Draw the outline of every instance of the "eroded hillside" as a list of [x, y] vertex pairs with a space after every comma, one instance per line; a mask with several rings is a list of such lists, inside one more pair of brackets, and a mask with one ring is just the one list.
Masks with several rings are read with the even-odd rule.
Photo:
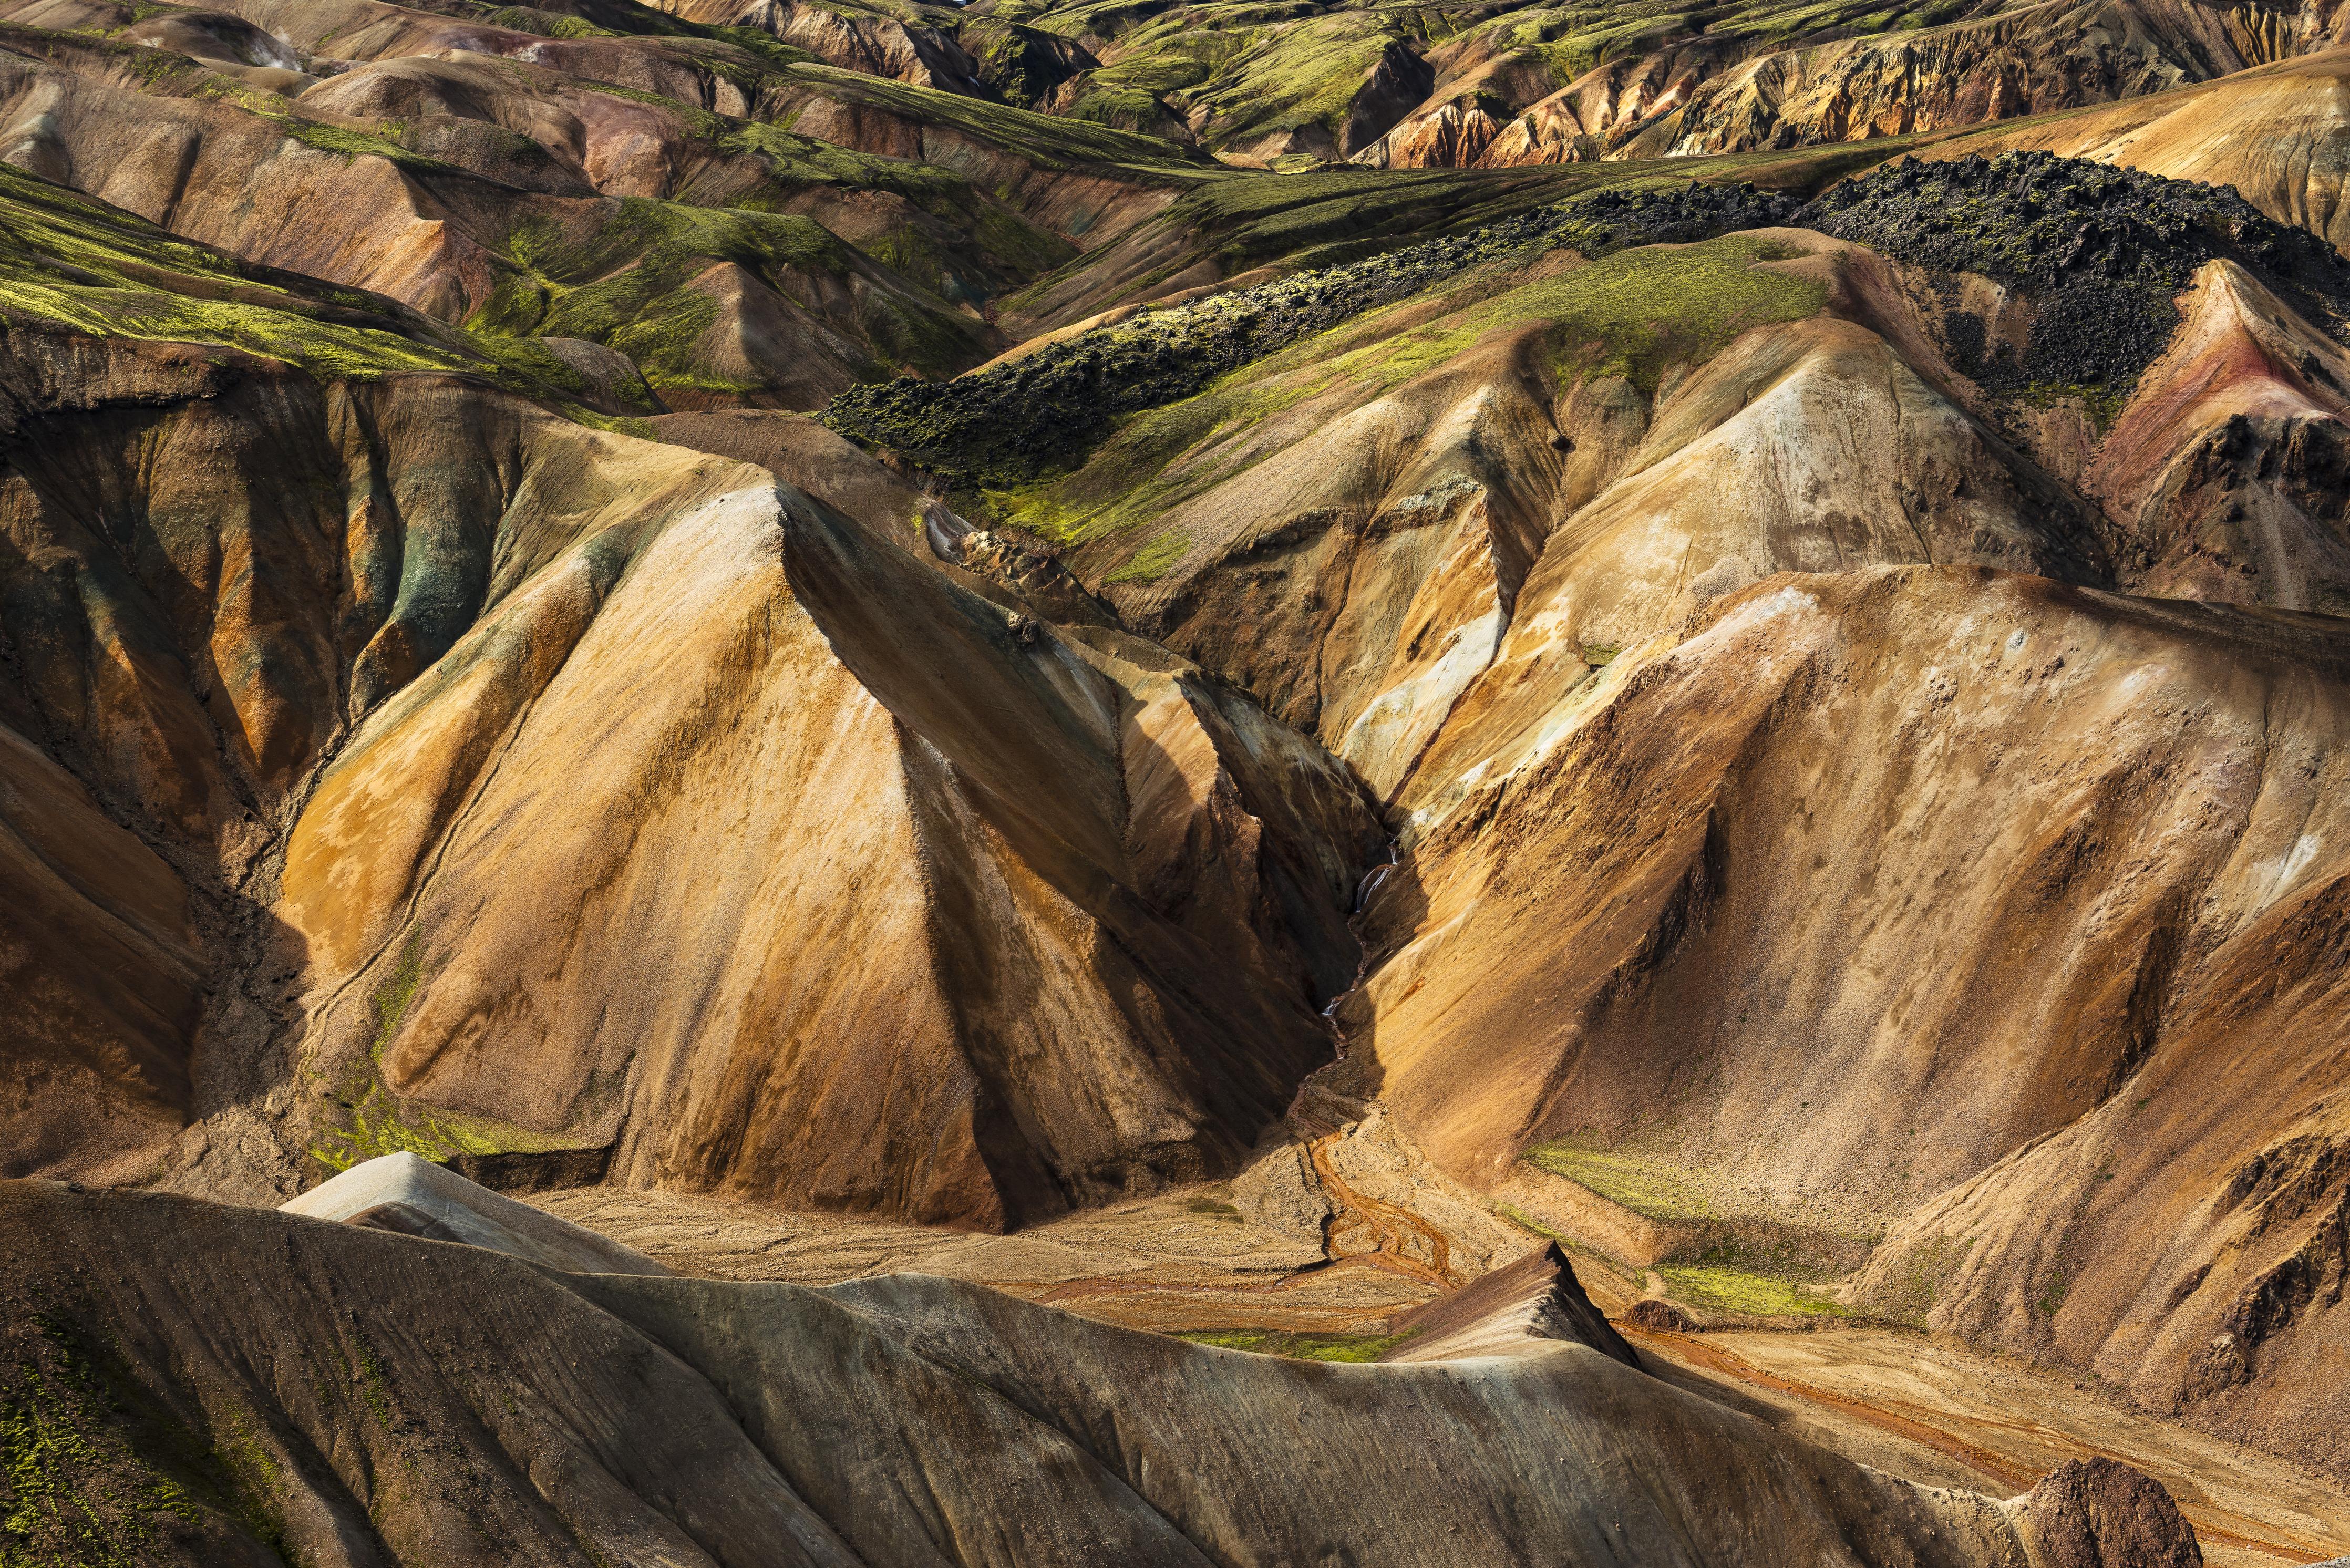
[[[1519, 1361], [1365, 1368], [1258, 1357], [1096, 1324], [952, 1282], [910, 1276], [833, 1288], [539, 1272], [490, 1251], [159, 1197], [16, 1191], [0, 1204], [20, 1282], [49, 1303], [37, 1322], [9, 1314], [14, 1397], [78, 1443], [34, 1474], [70, 1501], [21, 1537], [32, 1550], [71, 1557], [115, 1547], [147, 1562], [265, 1561], [279, 1553], [328, 1562], [570, 1563], [581, 1552], [704, 1563], [1277, 1563], [1342, 1551], [1378, 1564], [1543, 1552], [1565, 1562], [2025, 1564], [2027, 1542], [2114, 1539], [2121, 1531], [2052, 1489], [2025, 1508], [1881, 1476], [1570, 1343]], [[273, 1304], [323, 1290], [352, 1303], [346, 1313], [287, 1316]], [[206, 1251], [255, 1257], [255, 1269], [225, 1277], [202, 1267]], [[110, 1343], [109, 1324], [141, 1321], [135, 1342]]]
[[[73, 232], [17, 259], [28, 275], [109, 245], [118, 275], [191, 289], [222, 275], [253, 304], [122, 296], [98, 278], [16, 294], [7, 380], [18, 445], [10, 477], [11, 723], [28, 742], [27, 834], [71, 842], [101, 802], [147, 843], [106, 829], [44, 898], [161, 958], [140, 1005], [109, 994], [113, 951], [35, 971], [56, 1019], [17, 1050], [44, 1091], [16, 1109], [34, 1168], [120, 1174], [154, 1162], [182, 1121], [225, 1114], [170, 1157], [179, 1179], [290, 1189], [316, 1167], [400, 1147], [612, 1147], [615, 1173], [978, 1225], [1230, 1165], [1328, 1047], [1316, 1009], [1356, 968], [1344, 912], [1380, 833], [1344, 771], [1194, 669], [1108, 630], [1079, 641], [960, 585], [899, 524], [878, 535], [751, 468], [563, 420], [471, 339], [378, 301], [363, 329], [302, 315], [231, 263], [27, 185], [21, 212], [64, 211]], [[662, 869], [727, 837], [742, 844], [735, 886]], [[645, 967], [705, 972], [737, 1029], [713, 1032], [709, 990], [643, 985]], [[159, 304], [218, 348], [83, 332], [152, 327]], [[807, 971], [811, 933], [831, 928], [840, 957]], [[582, 911], [567, 929], [544, 919], [552, 886]], [[1214, 1019], [1228, 1048], [1205, 1057], [1187, 1044]], [[517, 1071], [517, 1029], [540, 1040], [538, 1064]], [[975, 953], [941, 927], [1010, 944]], [[900, 1116], [908, 1143], [870, 1136]]]
[[[1347, 762], [1388, 807], [1403, 856], [1367, 904], [1367, 978], [1336, 1010], [1347, 1060], [1316, 1084], [1383, 1110], [1445, 1172], [1507, 1204], [1531, 1154], [1575, 1148], [1615, 1161], [1799, 1267], [1856, 1275], [1856, 1304], [2125, 1378], [2137, 1402], [2338, 1466], [2331, 1383], [2286, 1372], [2335, 1274], [2323, 1130], [2343, 1068], [2327, 853], [2349, 549], [2332, 453], [2341, 431], [2343, 261], [2227, 192], [2036, 156], [1889, 166], [1820, 198], [1590, 195], [1544, 224], [1516, 219], [1403, 304], [1370, 303], [1320, 330], [1310, 311], [1351, 275], [1318, 274], [1105, 327], [902, 402], [861, 391], [836, 406], [841, 429], [894, 434], [1006, 524], [1045, 537], [1127, 620], [1229, 676]], [[1090, 440], [1045, 398], [1015, 396], [958, 448], [957, 410], [1127, 358], [1162, 376], [1217, 331], [1243, 362], [1197, 396], [1154, 397], [1146, 373], [1119, 381], [1149, 407]], [[2272, 1043], [2248, 1068], [2265, 1087], [2165, 1101], [2158, 1082], [2211, 1085], [2239, 1031]], [[2310, 1186], [2271, 1219], [2230, 1218], [2285, 1149]], [[2126, 1140], [2132, 1169], [2083, 1155], [2067, 1188], [2049, 1162], [2103, 1137]], [[2146, 1280], [2148, 1226], [2179, 1226], [2179, 1264]], [[1253, 302], [1305, 333], [1252, 355]], [[1026, 428], [1052, 430], [1060, 472], [1010, 458]], [[1988, 1262], [1994, 1212], [2014, 1238]]]
[[0, 28], [0, 1223], [14, 1231], [0, 1383], [0, 1559], [43, 1562], [1471, 1562], [2103, 1565], [2311, 1562], [2349, 1549], [2345, 727], [2350, 710], [2350, 301], [2335, 13], [2191, 3], [1669, 7], [779, 3], [8, 0]]

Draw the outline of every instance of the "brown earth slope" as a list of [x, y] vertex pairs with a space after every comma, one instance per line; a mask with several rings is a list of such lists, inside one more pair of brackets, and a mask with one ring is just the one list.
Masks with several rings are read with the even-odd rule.
[[[1635, 1266], [1726, 1244], [1827, 1280], [1888, 1247], [1845, 1293], [1853, 1304], [2124, 1380], [2138, 1403], [2332, 1467], [2340, 1282], [2326, 1095], [2340, 1075], [2339, 933], [2324, 910], [2342, 663], [2335, 615], [2350, 604], [2350, 548], [2335, 476], [2350, 369], [2331, 329], [2232, 259], [2182, 271], [2170, 340], [2131, 379], [2086, 388], [1973, 381], [1986, 334], [2025, 348], [2054, 313], [2029, 286], [1923, 271], [1816, 234], [1774, 229], [1585, 259], [1561, 251], [1491, 265], [1310, 338], [1120, 425], [1075, 470], [975, 497], [1041, 535], [1128, 621], [1247, 687], [1352, 765], [1395, 810], [1405, 855], [1370, 903], [1368, 978], [1338, 1009], [1349, 1060], [1318, 1085], [1386, 1111], [1449, 1172], [1513, 1205], [1528, 1154], [1606, 1172], [1658, 1210], [1618, 1218], [1667, 1234]], [[2164, 1065], [2209, 1077], [2218, 1034], [2197, 1020], [2242, 967], [2301, 990], [2225, 1010], [2276, 1009], [2262, 1089], [2210, 1106], [2152, 1093]], [[2175, 1133], [2133, 1132], [2137, 1179], [2094, 1164], [2060, 1201], [2045, 1163], [2137, 1101]], [[2184, 1229], [2158, 1301], [2108, 1194], [2126, 1193]], [[2108, 1300], [2065, 1307], [2092, 1281]]]
[[[1381, 888], [1368, 916], [1384, 961], [1343, 1008], [1350, 1079], [1375, 1089], [1440, 1164], [1481, 1185], [1498, 1184], [1530, 1146], [1611, 1149], [1691, 1209], [1809, 1230], [1824, 1259], [1918, 1210], [1864, 1274], [1859, 1296], [1881, 1312], [1969, 1328], [2016, 1350], [2127, 1370], [2143, 1401], [2339, 1469], [2339, 1384], [2294, 1360], [2339, 1355], [2334, 1168], [2323, 1151], [2343, 1064], [2337, 810], [2346, 669], [2328, 620], [2117, 597], [1981, 572], [1910, 570], [1766, 580], [1595, 673], [1539, 608], [1513, 628], [1495, 666], [1464, 698], [1419, 775], [1406, 869]], [[2226, 1318], [2241, 1349], [2212, 1379], [2205, 1343]]]
[[[296, 364], [232, 348], [86, 334], [117, 293], [26, 287], [4, 345], [16, 444], [6, 474], [9, 720], [80, 782], [28, 753], [10, 797], [19, 844], [74, 843], [20, 862], [28, 897], [112, 944], [43, 971], [42, 1023], [21, 1045], [12, 1168], [119, 1174], [153, 1166], [172, 1112], [200, 1123], [172, 1151], [173, 1180], [257, 1194], [287, 1189], [362, 1153], [617, 1146], [615, 1175], [985, 1226], [1232, 1163], [1329, 1047], [1317, 1009], [1355, 971], [1344, 910], [1380, 835], [1343, 771], [1196, 669], [1113, 635], [1080, 643], [961, 585], [909, 533], [872, 534], [753, 468], [577, 424], [496, 384], [497, 364], [377, 330], [307, 344], [287, 312], [133, 295], [164, 320], [278, 346]], [[224, 290], [232, 266], [61, 195], [75, 254], [146, 280]], [[120, 950], [152, 954], [130, 993], [106, 979]], [[192, 892], [203, 909], [196, 968], [182, 908]]]
[[1543, 1560], [1590, 1563], [2039, 1565], [2022, 1544], [2074, 1518], [2095, 1563], [2098, 1527], [2037, 1497], [2032, 1511], [1887, 1479], [1572, 1344], [1513, 1361], [1370, 1368], [1284, 1362], [1115, 1329], [955, 1282], [907, 1275], [835, 1288], [543, 1272], [483, 1250], [167, 1197], [73, 1193], [42, 1183], [0, 1187], [0, 1230], [16, 1267], [4, 1291], [12, 1537], [36, 1552], [149, 1563], [509, 1563], [605, 1559], [691, 1563], [1285, 1563], [1343, 1555], [1368, 1564]]

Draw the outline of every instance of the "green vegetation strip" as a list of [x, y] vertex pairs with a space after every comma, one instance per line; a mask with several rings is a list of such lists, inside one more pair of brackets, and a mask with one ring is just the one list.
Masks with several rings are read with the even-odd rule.
[[1354, 1364], [1373, 1362], [1385, 1352], [1410, 1337], [1409, 1334], [1378, 1336], [1250, 1330], [1180, 1332], [1175, 1336], [1193, 1343], [1286, 1358]]
[[[1701, 362], [1751, 327], [1809, 317], [1825, 306], [1825, 286], [1813, 279], [1761, 265], [1780, 254], [1761, 235], [1734, 234], [1696, 245], [1638, 248], [1483, 298], [1419, 327], [1392, 331], [1379, 314], [1336, 328], [1227, 377], [1201, 395], [1133, 416], [1072, 476], [1031, 483], [984, 487], [984, 500], [999, 518], [1064, 545], [1080, 545], [1158, 525], [1166, 514], [1264, 455], [1265, 443], [1233, 441], [1234, 458], [1220, 460], [1213, 448], [1307, 398], [1352, 388], [1350, 405], [1445, 364], [1491, 331], [1537, 327], [1561, 377], [1617, 374], [1653, 389], [1669, 364]], [[1113, 583], [1154, 581], [1186, 557], [1190, 544], [1179, 528], [1161, 528], [1108, 576]]]
[[236, 349], [287, 362], [324, 379], [367, 379], [405, 371], [469, 371], [529, 398], [562, 408], [583, 388], [577, 375], [536, 343], [484, 344], [379, 296], [278, 272], [182, 241], [132, 216], [5, 165], [0, 165], [0, 322], [57, 329], [94, 337], [174, 341]]
[[[1779, 220], [1793, 203], [1746, 186], [1686, 185], [1662, 192], [1604, 192], [1578, 202], [1519, 213], [1464, 235], [1439, 239], [1347, 265], [1309, 271], [1183, 306], [1154, 311], [1040, 348], [1007, 365], [940, 383], [910, 378], [848, 389], [834, 400], [824, 419], [844, 433], [909, 455], [957, 485], [1010, 486], [1076, 467], [1124, 416], [1191, 398], [1231, 371], [1312, 337], [1351, 317], [1420, 293], [1478, 265], [1568, 244], [1590, 255], [1665, 239], [1690, 240]], [[1692, 323], [1673, 324], [1632, 295], [1655, 282], [1639, 275], [1625, 280], [1626, 296], [1601, 307], [1603, 335], [1639, 308], [1648, 346], [1705, 333], [1737, 316], [1752, 289], [1700, 299]]]
[[1711, 1219], [1712, 1210], [1698, 1189], [1664, 1166], [1617, 1151], [1582, 1147], [1568, 1140], [1529, 1147], [1523, 1158], [1538, 1168], [1574, 1181], [1623, 1207], [1655, 1220], [1686, 1221]]
[[1666, 1280], [1671, 1298], [1695, 1307], [1761, 1316], [1847, 1316], [1847, 1309], [1793, 1280], [1715, 1264], [1664, 1266], [1658, 1271]]

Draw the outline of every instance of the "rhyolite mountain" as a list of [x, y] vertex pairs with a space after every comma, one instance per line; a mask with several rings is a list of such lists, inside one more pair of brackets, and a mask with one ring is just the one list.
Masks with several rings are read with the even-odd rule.
[[[0, 1168], [10, 1246], [0, 1557], [9, 1562], [1770, 1562], [2031, 1564], [2195, 1561], [2161, 1488], [2110, 1467], [1972, 1490], [1752, 1413], [1655, 1348], [1687, 1331], [1839, 1317], [2043, 1369], [2110, 1403], [2350, 1483], [2350, 258], [2335, 14], [2208, 5], [1647, 7], [780, 3], [4, 0], [0, 16]], [[1258, 1297], [1369, 1258], [1421, 1303], [1361, 1318], [1377, 1366], [1317, 1368], [1156, 1339], [962, 1286], [886, 1276], [823, 1289], [699, 1278], [686, 1220], [604, 1240], [468, 1185], [571, 1191], [1003, 1237], [1173, 1193], [1289, 1260]], [[1136, 1297], [1172, 1285], [1159, 1254], [1108, 1270]]]

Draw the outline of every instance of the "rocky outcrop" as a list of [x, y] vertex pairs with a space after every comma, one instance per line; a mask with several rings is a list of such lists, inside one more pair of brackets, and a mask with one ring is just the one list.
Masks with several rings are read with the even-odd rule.
[[1988, 389], [2007, 394], [2036, 384], [2126, 392], [2178, 331], [2180, 317], [2171, 299], [2212, 262], [2254, 272], [2306, 322], [2324, 327], [2350, 315], [2350, 263], [2308, 232], [2267, 218], [2234, 192], [2035, 152], [1932, 162], [1903, 159], [1840, 183], [1804, 211], [1800, 222], [1944, 276], [1978, 276], [2021, 298], [2032, 319], [2020, 348], [1979, 317], [1971, 329], [1981, 342], [1961, 349], [1950, 317], [1942, 323], [1953, 366]]
[[1592, 1303], [1564, 1250], [1554, 1241], [1453, 1293], [1391, 1321], [1388, 1332], [1407, 1337], [1380, 1358], [1388, 1362], [1423, 1362], [1529, 1353], [1547, 1341], [1581, 1344], [1632, 1367], [1641, 1365], [1636, 1354]]
[[2241, 267], [2217, 260], [2202, 270], [2187, 302], [2187, 324], [2143, 380], [2139, 395], [2104, 441], [2081, 482], [2114, 521], [2116, 550], [2146, 591], [2174, 597], [2342, 614], [2350, 611], [2350, 514], [2343, 507], [2343, 475], [2350, 452], [2350, 358], [2333, 337], [2314, 329]]
[[2195, 1536], [2168, 1492], [2150, 1478], [2110, 1459], [2069, 1461], [2043, 1479], [2027, 1496], [2012, 1504], [2034, 1568], [2200, 1568], [2203, 1558]]
[[1356, 155], [1354, 161], [1379, 168], [1477, 167], [1502, 128], [1484, 105], [1473, 99], [1445, 103], [1417, 114]]

